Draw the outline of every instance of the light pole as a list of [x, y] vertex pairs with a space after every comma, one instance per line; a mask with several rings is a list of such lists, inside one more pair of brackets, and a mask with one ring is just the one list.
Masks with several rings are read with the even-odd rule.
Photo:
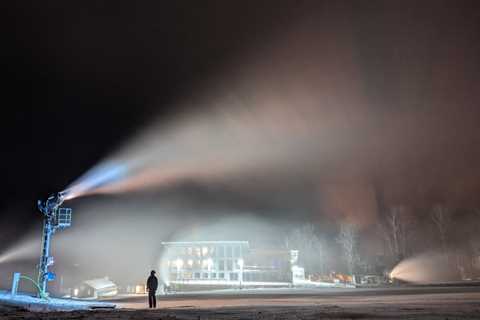
[[179, 259], [176, 260], [175, 263], [177, 270], [177, 283], [180, 279], [180, 271], [183, 266], [183, 260], [179, 258]]
[[208, 258], [207, 261], [207, 267], [209, 280], [211, 277], [211, 272], [213, 264], [213, 260], [212, 258]]
[[239, 285], [240, 289], [242, 289], [243, 273], [244, 260], [241, 258], [239, 259], [238, 260], [238, 264], [240, 268], [239, 281]]

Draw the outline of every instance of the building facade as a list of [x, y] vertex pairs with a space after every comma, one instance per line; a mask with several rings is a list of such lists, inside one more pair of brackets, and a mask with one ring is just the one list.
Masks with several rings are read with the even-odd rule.
[[163, 242], [164, 252], [164, 259], [162, 259], [163, 268], [168, 269], [168, 280], [172, 282], [178, 281], [205, 280], [240, 281], [242, 271], [244, 262], [244, 255], [249, 249], [249, 245], [247, 241], [196, 241], [192, 242]]
[[190, 242], [162, 242], [163, 250], [161, 262], [165, 282], [176, 285], [181, 284], [215, 286], [263, 286], [274, 285], [278, 286], [287, 285], [293, 282], [293, 277], [298, 275], [299, 268], [296, 264], [299, 251], [293, 251], [281, 249], [261, 249], [250, 248], [249, 241], [192, 241]]

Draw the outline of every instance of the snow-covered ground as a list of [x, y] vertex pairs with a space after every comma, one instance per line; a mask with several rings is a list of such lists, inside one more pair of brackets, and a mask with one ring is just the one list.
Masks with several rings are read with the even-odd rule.
[[75, 300], [54, 298], [49, 298], [48, 300], [39, 298], [25, 294], [12, 295], [8, 292], [0, 291], [0, 305], [23, 308], [32, 311], [61, 311], [84, 310], [88, 310], [96, 308], [113, 308], [116, 306], [111, 303], [100, 302], [94, 301], [92, 302]]
[[355, 288], [355, 286], [351, 284], [346, 283], [342, 283], [322, 282], [316, 282], [309, 280], [295, 280], [294, 285], [296, 287], [301, 287], [322, 288]]
[[[309, 280], [296, 280], [293, 284], [289, 282], [251, 282], [253, 281], [243, 282], [237, 281], [237, 282], [217, 280], [185, 280], [183, 281], [170, 281], [171, 286], [177, 285], [182, 285], [186, 288], [191, 287], [190, 292], [196, 288], [203, 288], [205, 289], [210, 287], [214, 290], [234, 290], [240, 288], [244, 289], [261, 288], [290, 288], [294, 287], [303, 288], [355, 288], [355, 285], [344, 283], [322, 282], [316, 282]], [[224, 289], [214, 289], [214, 288], [224, 287]], [[162, 289], [161, 293], [163, 293]]]
[[238, 281], [216, 280], [183, 280], [181, 281], [170, 281], [170, 285], [178, 284], [183, 285], [192, 285], [213, 286], [240, 287], [287, 287], [292, 284], [288, 282], [257, 282], [247, 281], [249, 282], [244, 281], [242, 282]]
[[480, 319], [480, 287], [428, 287], [416, 288], [407, 287], [403, 288], [361, 289], [318, 288], [312, 289], [272, 289], [250, 290], [228, 294], [196, 294], [159, 297], [158, 302], [159, 309], [153, 310], [146, 309], [147, 301], [145, 296], [132, 297], [122, 301], [117, 301], [118, 309], [108, 310], [40, 313], [23, 311], [0, 306], [0, 319], [119, 319], [144, 319], [183, 320], [214, 319], [218, 320], [231, 319], [276, 320], [351, 319], [426, 319], [430, 320], [461, 319]]

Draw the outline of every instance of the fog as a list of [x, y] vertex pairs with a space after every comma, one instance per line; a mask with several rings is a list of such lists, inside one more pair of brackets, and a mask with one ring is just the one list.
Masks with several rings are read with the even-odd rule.
[[[56, 233], [53, 238], [52, 253], [56, 261], [54, 269], [58, 274], [65, 277], [64, 285], [73, 285], [82, 280], [107, 276], [120, 284], [136, 284], [142, 282], [151, 269], [159, 270], [161, 251], [161, 241], [212, 240], [250, 240], [252, 245], [283, 246], [283, 235], [292, 221], [261, 218], [261, 212], [241, 211], [198, 203], [187, 197], [159, 194], [155, 196], [142, 194], [135, 197], [104, 197], [99, 199], [79, 200], [73, 204], [75, 209], [72, 227]], [[3, 263], [29, 262], [32, 266], [28, 272], [32, 273], [40, 252], [40, 228], [29, 235], [24, 241], [20, 241], [1, 256]]]
[[[126, 192], [174, 185], [181, 181], [219, 182], [248, 193], [254, 193], [256, 188], [266, 200], [276, 197], [270, 190], [283, 183], [293, 196], [314, 197], [305, 192], [307, 184], [318, 197], [325, 196], [324, 190], [342, 190], [358, 186], [359, 192], [375, 183], [382, 186], [386, 201], [400, 204], [407, 202], [417, 205], [431, 204], [432, 199], [456, 206], [461, 205], [473, 206], [478, 204], [475, 195], [479, 186], [477, 165], [480, 154], [475, 146], [479, 128], [471, 112], [476, 108], [470, 86], [461, 87], [461, 83], [473, 83], [472, 62], [476, 52], [469, 49], [468, 37], [455, 37], [455, 48], [445, 47], [452, 35], [442, 33], [441, 17], [452, 15], [447, 8], [439, 11], [433, 24], [425, 26], [420, 18], [412, 19], [410, 28], [421, 27], [419, 32], [407, 33], [386, 22], [398, 18], [392, 8], [381, 15], [384, 26], [382, 32], [364, 25], [360, 17], [351, 21], [340, 19], [345, 13], [342, 5], [330, 5], [323, 11], [305, 15], [301, 21], [293, 21], [284, 27], [281, 33], [272, 33], [270, 37], [247, 48], [172, 103], [171, 108], [178, 111], [167, 120], [154, 118], [147, 128], [141, 129], [118, 149], [70, 186], [72, 197], [89, 194]], [[356, 204], [342, 204], [342, 215], [354, 215]], [[454, 64], [444, 64], [456, 55], [463, 56]], [[378, 49], [372, 53], [371, 44]]]

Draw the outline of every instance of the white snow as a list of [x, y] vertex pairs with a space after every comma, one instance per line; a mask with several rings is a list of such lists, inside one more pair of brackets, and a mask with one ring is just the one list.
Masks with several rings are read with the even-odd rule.
[[91, 302], [75, 300], [55, 298], [49, 298], [48, 300], [39, 298], [25, 294], [12, 295], [8, 292], [0, 291], [0, 304], [21, 307], [31, 311], [62, 311], [85, 310], [100, 308], [115, 308], [115, 304], [102, 302]]

